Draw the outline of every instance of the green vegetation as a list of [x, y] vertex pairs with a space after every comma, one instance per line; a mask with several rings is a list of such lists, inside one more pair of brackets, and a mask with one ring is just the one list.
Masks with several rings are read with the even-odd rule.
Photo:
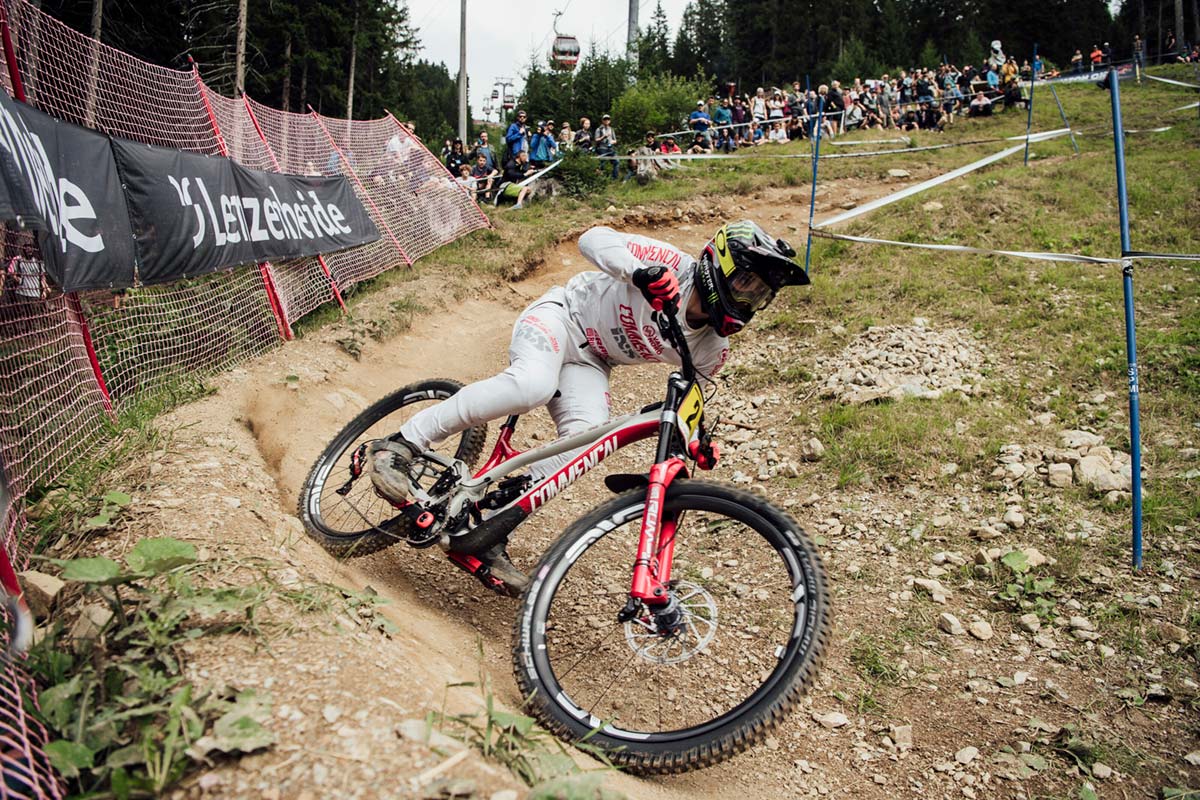
[[[286, 630], [270, 611], [272, 601], [283, 602], [303, 613], [330, 613], [342, 607], [367, 620], [369, 629], [386, 630], [391, 624], [371, 613], [381, 600], [372, 593], [347, 593], [326, 585], [279, 585], [270, 575], [277, 565], [256, 558], [233, 561], [203, 558], [192, 544], [169, 538], [142, 539], [125, 555], [124, 564], [102, 557], [51, 560], [72, 592], [82, 593], [81, 603], [70, 627], [61, 616], [44, 631], [30, 653], [28, 667], [40, 686], [38, 717], [54, 738], [45, 748], [54, 766], [68, 781], [73, 794], [122, 798], [160, 794], [195, 766], [220, 754], [244, 753], [270, 746], [276, 737], [264, 726], [270, 719], [270, 697], [251, 690], [223, 694], [195, 684], [185, 673], [185, 657], [196, 640], [223, 635], [263, 637]], [[110, 491], [105, 502], [120, 507], [124, 497]]]
[[529, 798], [571, 798], [603, 800], [622, 800], [625, 795], [602, 788], [603, 777], [613, 768], [600, 750], [583, 741], [574, 745], [603, 763], [605, 768], [588, 771], [581, 770], [567, 745], [552, 734], [538, 727], [533, 717], [498, 709], [489, 678], [483, 668], [481, 644], [478, 682], [453, 683], [446, 686], [446, 693], [455, 688], [476, 688], [483, 694], [483, 706], [475, 711], [464, 713], [447, 713], [445, 697], [441, 711], [429, 713], [426, 718], [427, 731], [439, 729], [473, 747], [486, 757], [499, 762], [532, 789]]

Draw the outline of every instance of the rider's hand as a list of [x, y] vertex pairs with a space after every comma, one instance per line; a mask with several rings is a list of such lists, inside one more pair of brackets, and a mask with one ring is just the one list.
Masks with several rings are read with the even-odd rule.
[[635, 271], [632, 278], [632, 282], [641, 292], [645, 298], [656, 311], [662, 311], [666, 305], [677, 305], [680, 295], [679, 283], [675, 273], [661, 266], [639, 268]]
[[718, 464], [720, 456], [719, 445], [714, 442], [710, 442], [703, 444], [698, 440], [694, 440], [689, 446], [689, 453], [695, 459], [697, 467], [702, 470], [707, 471], [712, 469]]

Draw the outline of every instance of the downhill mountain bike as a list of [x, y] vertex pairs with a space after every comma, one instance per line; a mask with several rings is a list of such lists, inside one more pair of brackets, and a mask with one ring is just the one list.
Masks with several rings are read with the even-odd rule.
[[[542, 557], [523, 596], [513, 638], [514, 673], [529, 712], [560, 737], [600, 748], [613, 763], [644, 773], [678, 772], [719, 762], [761, 740], [793, 708], [815, 677], [830, 638], [830, 616], [824, 568], [811, 540], [791, 517], [757, 495], [719, 483], [689, 479], [689, 457], [704, 469], [715, 464], [716, 453], [704, 424], [704, 396], [673, 309], [656, 316], [662, 335], [681, 353], [682, 369], [668, 377], [664, 400], [591, 429], [520, 453], [510, 444], [518, 417], [505, 419], [490, 459], [472, 474], [486, 438], [486, 425], [469, 429], [412, 461], [414, 496], [398, 507], [377, 494], [363, 467], [368, 442], [395, 434], [412, 408], [451, 396], [461, 385], [447, 380], [422, 381], [381, 399], [346, 426], [319, 457], [302, 489], [298, 512], [309, 534], [337, 556], [363, 555], [402, 541], [419, 548], [441, 543], [451, 560], [499, 592], [507, 590], [474, 555], [506, 539], [515, 526], [621, 447], [657, 436], [657, 451], [647, 474], [609, 474], [604, 482], [616, 495], [571, 525]], [[554, 475], [534, 483], [522, 470], [546, 457], [573, 451], [579, 452]]]

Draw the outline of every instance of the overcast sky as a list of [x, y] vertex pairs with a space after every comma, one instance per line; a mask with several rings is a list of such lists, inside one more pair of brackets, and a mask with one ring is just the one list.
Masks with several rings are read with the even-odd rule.
[[[476, 115], [482, 115], [483, 100], [491, 93], [494, 79], [502, 76], [514, 79], [520, 87], [520, 79], [533, 51], [543, 57], [553, 42], [553, 12], [563, 10], [558, 27], [561, 33], [577, 37], [585, 52], [591, 40], [616, 51], [623, 51], [626, 37], [628, 4], [625, 0], [508, 0], [499, 3], [467, 0], [467, 66], [471, 107]], [[447, 63], [452, 77], [456, 74], [459, 57], [459, 3], [455, 0], [407, 0], [411, 24], [417, 28], [422, 47], [421, 57], [431, 61]], [[661, 0], [669, 22], [673, 36], [688, 0]], [[655, 0], [642, 0], [639, 15], [640, 28], [646, 28], [655, 9]]]

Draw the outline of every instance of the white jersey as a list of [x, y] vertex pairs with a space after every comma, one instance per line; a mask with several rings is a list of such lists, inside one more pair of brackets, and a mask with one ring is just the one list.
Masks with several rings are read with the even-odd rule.
[[609, 365], [660, 362], [681, 366], [680, 354], [662, 340], [657, 326], [651, 317], [652, 308], [632, 281], [634, 272], [643, 267], [662, 266], [675, 272], [679, 280], [681, 294], [678, 317], [697, 370], [710, 378], [714, 377], [728, 358], [728, 341], [707, 325], [695, 330], [686, 323], [686, 309], [693, 291], [694, 259], [669, 243], [638, 235], [620, 233], [608, 227], [595, 227], [584, 233], [578, 242], [581, 253], [603, 272], [587, 271], [574, 276], [565, 287], [565, 302], [572, 318], [581, 329], [591, 353]]

